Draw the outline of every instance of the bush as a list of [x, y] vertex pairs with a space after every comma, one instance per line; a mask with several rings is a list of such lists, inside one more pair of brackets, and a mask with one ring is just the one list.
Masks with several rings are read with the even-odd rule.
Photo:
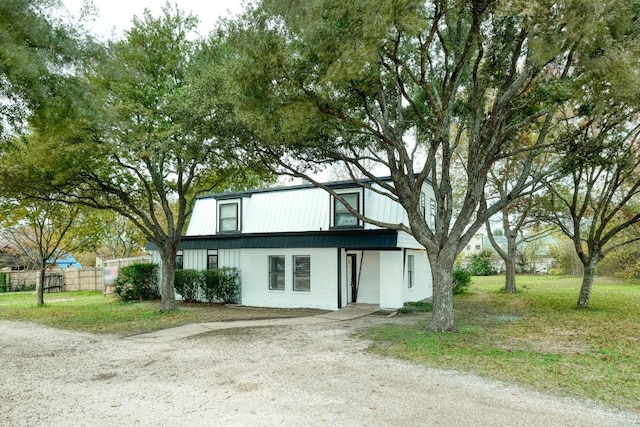
[[491, 263], [492, 253], [490, 250], [484, 250], [473, 255], [469, 264], [467, 267], [468, 273], [473, 276], [487, 276], [497, 274], [493, 268]]
[[8, 292], [9, 291], [8, 286], [6, 273], [0, 273], [0, 293]]
[[199, 290], [202, 284], [202, 274], [196, 270], [185, 269], [181, 270], [175, 270], [174, 287], [177, 293], [181, 295], [185, 302], [194, 302], [198, 301]]
[[406, 302], [403, 307], [397, 310], [399, 314], [407, 314], [419, 312], [431, 312], [433, 307], [431, 302], [425, 301], [418, 301], [416, 302]]
[[220, 268], [218, 269], [212, 269], [201, 272], [202, 276], [202, 280], [201, 284], [204, 297], [208, 302], [238, 303], [240, 295], [240, 278], [238, 269], [234, 268]]
[[160, 298], [158, 286], [158, 265], [150, 263], [136, 263], [121, 268], [114, 286], [114, 292], [122, 301], [141, 300], [154, 300]]
[[453, 294], [462, 294], [466, 292], [471, 283], [471, 275], [465, 270], [459, 267], [455, 267], [452, 274], [453, 278]]
[[237, 268], [221, 268], [219, 270], [220, 278], [217, 299], [224, 303], [238, 303], [240, 298], [240, 276]]

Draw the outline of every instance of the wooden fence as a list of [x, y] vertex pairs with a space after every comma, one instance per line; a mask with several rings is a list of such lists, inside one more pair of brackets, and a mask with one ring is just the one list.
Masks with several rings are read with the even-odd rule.
[[[104, 275], [103, 267], [80, 268], [82, 269], [69, 268], [62, 270], [57, 269], [51, 272], [46, 273], [47, 276], [62, 276], [64, 285], [62, 290], [67, 291], [104, 291], [103, 279]], [[38, 276], [39, 272], [35, 270], [22, 270], [20, 271], [12, 271], [6, 272], [8, 288], [12, 290], [18, 290], [34, 288], [38, 281]], [[45, 292], [47, 289], [47, 281], [45, 284]]]
[[68, 268], [64, 270], [64, 291], [104, 291], [104, 267], [90, 267], [88, 268], [82, 268], [78, 269], [72, 268]]
[[[105, 287], [105, 270], [107, 270], [107, 276], [112, 276], [117, 273], [119, 268], [138, 262], [150, 262], [150, 257], [135, 257], [104, 261], [103, 266], [95, 267], [58, 269], [58, 268], [46, 273], [49, 276], [62, 276], [63, 280], [63, 291], [97, 291], [110, 293], [113, 291], [112, 287], [112, 283]], [[8, 289], [13, 290], [34, 289], [38, 281], [38, 271], [34, 270], [23, 270], [19, 271], [6, 271]], [[49, 282], [45, 278], [45, 292]], [[49, 285], [52, 289], [61, 287]]]

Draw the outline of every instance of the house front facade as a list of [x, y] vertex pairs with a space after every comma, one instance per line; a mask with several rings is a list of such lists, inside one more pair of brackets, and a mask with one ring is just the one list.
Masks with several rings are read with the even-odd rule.
[[[431, 273], [425, 250], [407, 233], [377, 227], [361, 221], [347, 210], [344, 203], [323, 189], [310, 185], [297, 186], [208, 195], [198, 198], [186, 234], [182, 239], [177, 261], [179, 268], [202, 270], [209, 268], [234, 267], [239, 268], [241, 279], [241, 304], [252, 306], [294, 308], [303, 307], [336, 310], [352, 303], [378, 304], [382, 309], [399, 309], [405, 302], [422, 300], [432, 296]], [[402, 206], [380, 193], [381, 188], [372, 183], [362, 186], [352, 180], [327, 184], [353, 208], [368, 218], [385, 222], [408, 224], [407, 215]], [[430, 185], [425, 184], [421, 197], [423, 213], [430, 221], [435, 217], [433, 195]], [[161, 263], [158, 253], [152, 251], [152, 262]]]

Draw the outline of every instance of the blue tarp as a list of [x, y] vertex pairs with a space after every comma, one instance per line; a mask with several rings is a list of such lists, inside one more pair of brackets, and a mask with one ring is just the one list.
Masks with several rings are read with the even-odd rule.
[[68, 254], [61, 257], [56, 261], [56, 265], [62, 269], [64, 269], [70, 267], [76, 268], [80, 268], [82, 267], [80, 263], [76, 260], [75, 260], [73, 256], [69, 254]]

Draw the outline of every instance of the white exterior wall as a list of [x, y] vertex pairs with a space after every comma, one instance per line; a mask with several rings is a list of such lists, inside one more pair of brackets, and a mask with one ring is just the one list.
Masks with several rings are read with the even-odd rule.
[[383, 309], [396, 309], [402, 307], [405, 301], [403, 299], [403, 276], [403, 251], [385, 251], [380, 253], [380, 273], [379, 275], [381, 284], [380, 291], [380, 307]]
[[358, 283], [357, 302], [369, 304], [380, 304], [380, 252], [364, 251], [364, 253], [360, 252], [348, 252], [357, 254], [358, 265], [357, 266]]
[[415, 271], [414, 284], [412, 288], [408, 288], [408, 277], [406, 263], [405, 261], [404, 281], [402, 296], [403, 302], [414, 301], [420, 301], [433, 296], [432, 279], [431, 270], [426, 251], [422, 250], [406, 250], [406, 256], [413, 255], [415, 264], [414, 267]]
[[[242, 304], [252, 306], [291, 308], [305, 307], [332, 310], [337, 310], [337, 251], [333, 248], [316, 249], [312, 248], [301, 248], [299, 249], [243, 249], [241, 255], [241, 264], [248, 267], [241, 269], [242, 285]], [[293, 255], [306, 255], [310, 256], [311, 281], [310, 292], [293, 291]], [[269, 290], [269, 276], [268, 259], [269, 255], [283, 255], [285, 259], [285, 291]]]

